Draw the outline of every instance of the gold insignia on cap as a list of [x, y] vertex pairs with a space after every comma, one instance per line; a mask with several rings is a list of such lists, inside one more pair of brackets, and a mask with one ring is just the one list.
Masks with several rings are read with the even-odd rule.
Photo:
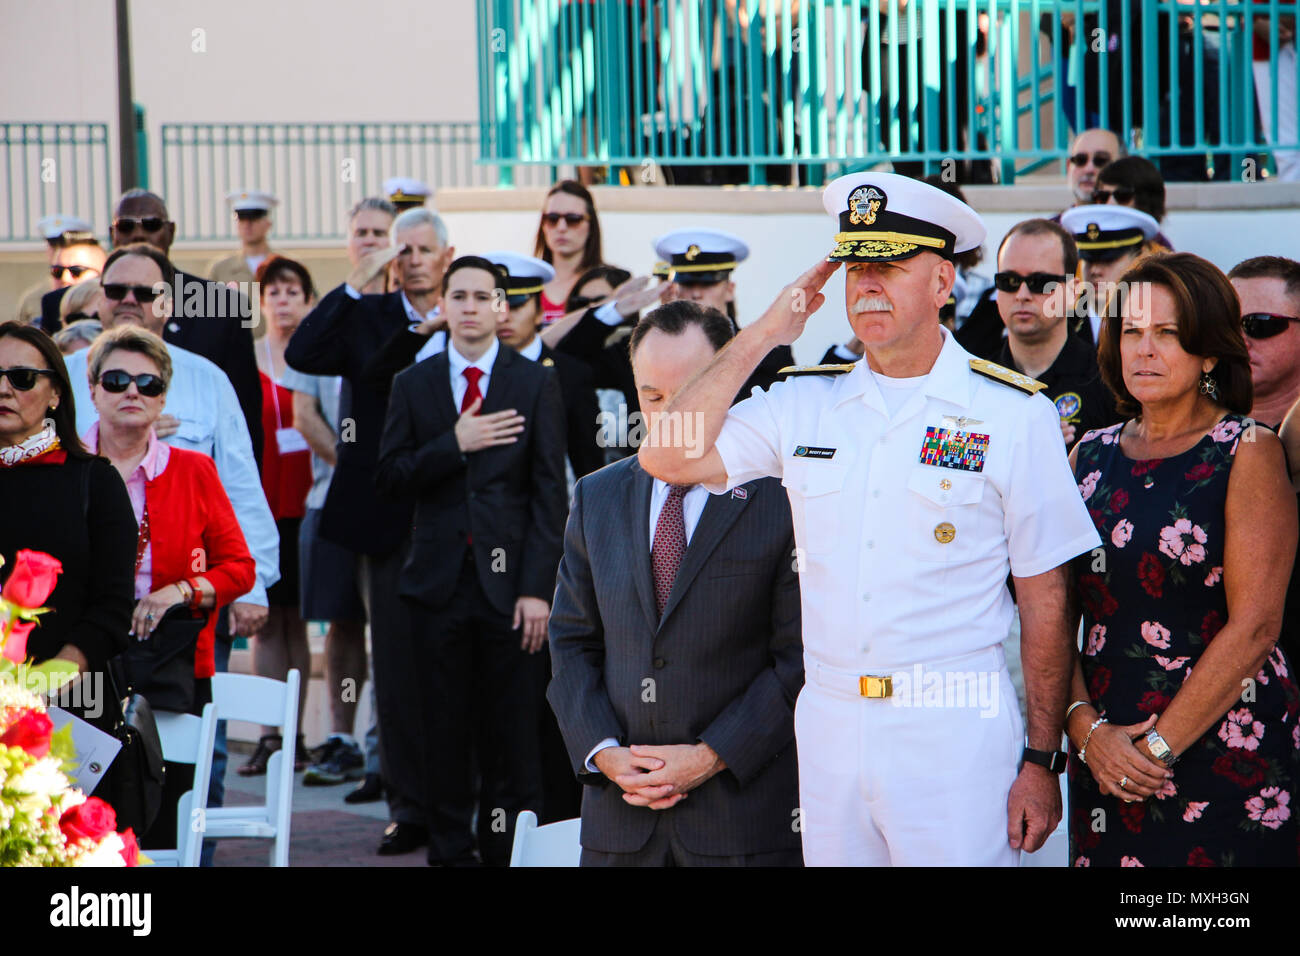
[[863, 224], [868, 225], [874, 224], [886, 198], [884, 193], [875, 186], [867, 185], [856, 188], [849, 198], [848, 205], [850, 216], [850, 222], [855, 225]]
[[934, 536], [937, 541], [942, 544], [946, 544], [951, 542], [955, 539], [956, 531], [954, 525], [948, 522], [943, 522], [935, 526], [934, 531]]
[[1097, 240], [1100, 235], [1100, 230], [1098, 224], [1094, 222], [1091, 222], [1087, 225], [1085, 233], [1090, 240]]
[[1020, 390], [1031, 395], [1045, 388], [1045, 384], [1021, 373], [984, 359], [973, 358], [968, 362], [972, 371]]
[[698, 245], [692, 243], [686, 250], [684, 255], [687, 260], [692, 262], [700, 255], [701, 251]]
[[846, 363], [844, 364], [829, 364], [809, 366], [787, 366], [780, 369], [778, 375], [789, 376], [812, 375], [816, 374], [833, 376], [848, 373], [857, 367], [857, 363]]

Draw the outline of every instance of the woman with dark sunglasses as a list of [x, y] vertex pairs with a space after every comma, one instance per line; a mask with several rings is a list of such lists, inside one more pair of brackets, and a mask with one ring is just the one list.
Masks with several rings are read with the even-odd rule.
[[[131, 641], [168, 640], [166, 629], [172, 620], [204, 620], [195, 644], [184, 651], [194, 680], [192, 713], [198, 715], [212, 698], [210, 680], [214, 671], [215, 607], [224, 606], [253, 587], [256, 568], [212, 460], [204, 454], [168, 445], [157, 438], [153, 428], [164, 407], [173, 366], [164, 340], [142, 328], [124, 324], [101, 334], [86, 357], [91, 398], [100, 419], [85, 432], [86, 446], [109, 459], [125, 484], [131, 510], [134, 611], [124, 632]], [[162, 811], [141, 841], [144, 847], [169, 848], [175, 845], [177, 800], [193, 783], [193, 766], [168, 763]], [[158, 711], [167, 705], [147, 685], [138, 688]], [[203, 556], [196, 568], [195, 555]]]
[[555, 184], [547, 193], [536, 237], [534, 255], [555, 268], [555, 278], [545, 285], [542, 294], [542, 327], [565, 315], [565, 304], [580, 275], [602, 264], [603, 256], [600, 227], [591, 193], [582, 185], [572, 180], [564, 180]]
[[[1092, 204], [1114, 203], [1134, 208], [1146, 213], [1160, 223], [1166, 213], [1166, 193], [1164, 180], [1158, 168], [1148, 160], [1137, 156], [1128, 156], [1112, 161], [1100, 170], [1092, 197]], [[1143, 254], [1173, 251], [1172, 243], [1161, 231], [1143, 245]]]
[[[17, 550], [43, 551], [61, 561], [63, 570], [46, 604], [51, 609], [27, 635], [25, 656], [38, 662], [53, 658], [75, 662], [81, 672], [102, 672], [108, 660], [126, 646], [131, 610], [130, 572], [135, 537], [130, 502], [121, 479], [108, 463], [85, 450], [76, 433], [73, 394], [64, 360], [53, 340], [36, 328], [11, 322], [0, 324], [0, 559], [0, 579], [10, 574]], [[102, 700], [103, 676], [85, 686]]]

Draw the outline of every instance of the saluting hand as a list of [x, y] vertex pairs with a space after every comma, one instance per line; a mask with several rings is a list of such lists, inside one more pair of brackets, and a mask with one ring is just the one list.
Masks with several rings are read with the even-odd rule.
[[511, 444], [517, 441], [517, 435], [523, 431], [524, 417], [517, 414], [516, 410], [510, 409], [483, 415], [476, 414], [482, 405], [482, 398], [478, 398], [459, 417], [454, 429], [460, 451], [466, 454], [494, 446]]
[[615, 307], [621, 316], [628, 319], [637, 316], [645, 308], [663, 299], [672, 284], [666, 282], [657, 283], [653, 276], [645, 275], [630, 278], [611, 293], [610, 299], [615, 302]]
[[384, 248], [372, 251], [361, 258], [356, 266], [347, 276], [346, 283], [354, 289], [360, 291], [374, 280], [385, 268], [389, 263], [400, 255], [404, 247], [396, 245], [391, 245]]
[[802, 333], [809, 317], [823, 305], [826, 297], [820, 291], [826, 282], [839, 266], [839, 262], [828, 262], [823, 259], [783, 289], [762, 316], [753, 324], [778, 345], [792, 345]]

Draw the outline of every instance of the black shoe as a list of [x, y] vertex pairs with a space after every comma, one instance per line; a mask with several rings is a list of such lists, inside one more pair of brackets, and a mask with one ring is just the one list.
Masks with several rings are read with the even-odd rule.
[[377, 774], [367, 773], [359, 786], [344, 796], [344, 802], [351, 804], [355, 804], [373, 802], [383, 798], [383, 785], [381, 777]]
[[377, 855], [400, 855], [408, 853], [428, 843], [428, 832], [426, 828], [415, 824], [394, 822], [389, 824], [385, 831], [377, 851]]

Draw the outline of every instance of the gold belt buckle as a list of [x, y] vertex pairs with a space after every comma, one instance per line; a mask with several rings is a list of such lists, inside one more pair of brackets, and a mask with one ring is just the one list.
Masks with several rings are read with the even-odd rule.
[[892, 696], [892, 677], [862, 676], [859, 679], [859, 690], [860, 696], [875, 699], [884, 699]]

